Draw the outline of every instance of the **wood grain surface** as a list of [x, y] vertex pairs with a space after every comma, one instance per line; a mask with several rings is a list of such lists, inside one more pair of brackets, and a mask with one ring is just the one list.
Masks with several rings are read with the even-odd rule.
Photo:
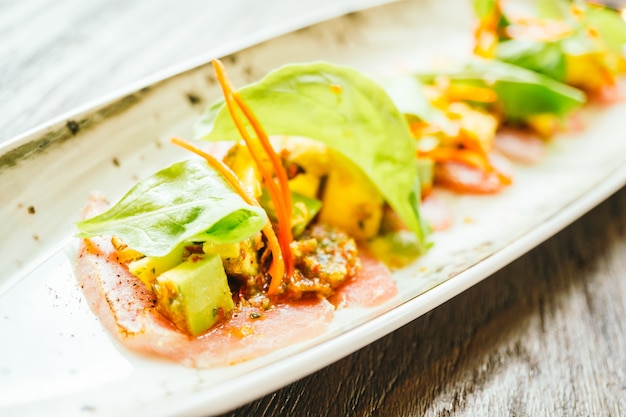
[[[481, 283], [379, 341], [314, 374], [226, 415], [230, 416], [509, 416], [626, 416], [626, 192], [624, 188], [568, 228]], [[206, 2], [198, 0], [156, 1], [0, 0], [0, 143], [39, 124], [147, 76], [230, 42], [260, 32], [282, 20], [333, 2], [329, 1], [308, 1], [266, 0], [261, 8], [253, 1]]]

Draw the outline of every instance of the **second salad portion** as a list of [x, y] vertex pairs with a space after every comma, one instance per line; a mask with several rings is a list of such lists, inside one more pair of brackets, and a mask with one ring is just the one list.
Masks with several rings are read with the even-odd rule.
[[[212, 63], [224, 97], [210, 106], [195, 126], [195, 142], [173, 137], [172, 142], [198, 156], [163, 169], [135, 185], [122, 199], [108, 209], [96, 197], [78, 228], [82, 243], [78, 273], [94, 310], [110, 317], [110, 329], [123, 343], [166, 331], [192, 342], [186, 355], [163, 348], [158, 340], [126, 343], [130, 347], [200, 366], [214, 362], [193, 359], [215, 339], [245, 339], [261, 331], [255, 323], [274, 320], [273, 310], [319, 307], [326, 323], [328, 307], [369, 305], [362, 299], [381, 303], [396, 295], [390, 269], [406, 266], [429, 249], [429, 234], [440, 226], [424, 216], [420, 206], [437, 186], [465, 193], [497, 193], [515, 182], [514, 163], [535, 163], [545, 151], [545, 143], [557, 132], [576, 127], [576, 113], [590, 100], [618, 99], [620, 74], [625, 70], [626, 27], [614, 11], [577, 2], [552, 2], [519, 16], [496, 1], [477, 0], [476, 57], [427, 73], [366, 76], [355, 69], [323, 62], [287, 65], [273, 71], [259, 81], [235, 90], [219, 60]], [[225, 142], [224, 151], [218, 155], [204, 151], [203, 141]], [[319, 329], [307, 335], [282, 338], [272, 349], [319, 333]], [[238, 362], [266, 352], [261, 349], [228, 360]], [[125, 294], [122, 302], [111, 296], [112, 288]], [[119, 311], [132, 312], [128, 326]]]

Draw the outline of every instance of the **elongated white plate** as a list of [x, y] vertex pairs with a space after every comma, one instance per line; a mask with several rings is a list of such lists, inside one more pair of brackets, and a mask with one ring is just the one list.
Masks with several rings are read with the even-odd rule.
[[[171, 135], [189, 137], [192, 123], [209, 101], [219, 95], [208, 65], [201, 65], [116, 99], [106, 101], [11, 142], [0, 154], [0, 233], [2, 240], [0, 251], [0, 414], [4, 416], [54, 415], [73, 416], [134, 416], [207, 415], [226, 411], [276, 389], [325, 366], [409, 322], [481, 280], [557, 232], [626, 183], [626, 139], [620, 130], [626, 106], [623, 102], [607, 108], [587, 108], [584, 114], [585, 131], [563, 135], [552, 142], [546, 159], [532, 167], [516, 167], [515, 184], [499, 195], [487, 197], [458, 196], [440, 192], [455, 212], [456, 222], [451, 230], [433, 235], [434, 248], [414, 265], [395, 274], [400, 291], [397, 297], [375, 309], [339, 309], [329, 331], [320, 337], [246, 363], [210, 370], [197, 370], [139, 356], [114, 343], [90, 311], [76, 285], [72, 267], [75, 256], [74, 224], [90, 190], [99, 190], [115, 201], [138, 179], [190, 155], [168, 144]], [[342, 17], [275, 39], [226, 57], [224, 62], [236, 86], [252, 81], [281, 64], [322, 59], [371, 71], [400, 71], [407, 68], [428, 66], [437, 57], [467, 55], [470, 48], [471, 15], [467, 1], [416, 0], [395, 3]]]

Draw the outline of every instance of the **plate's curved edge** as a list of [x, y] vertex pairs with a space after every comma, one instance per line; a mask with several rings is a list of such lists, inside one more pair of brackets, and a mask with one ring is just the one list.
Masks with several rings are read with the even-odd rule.
[[274, 26], [255, 32], [217, 48], [210, 50], [170, 67], [144, 77], [97, 99], [88, 102], [29, 129], [0, 144], [0, 170], [14, 166], [21, 159], [27, 158], [53, 145], [72, 138], [81, 128], [90, 126], [92, 117], [97, 113], [109, 114], [124, 110], [141, 99], [142, 95], [153, 86], [185, 73], [197, 70], [210, 63], [212, 59], [226, 57], [282, 36], [338, 17], [395, 2], [400, 0], [354, 0], [349, 3], [335, 3], [298, 18], [283, 21], [280, 26]]
[[[238, 384], [231, 383], [213, 389], [209, 397], [206, 392], [187, 397], [184, 404], [180, 405], [176, 410], [184, 410], [186, 416], [206, 416], [227, 412], [270, 393], [317, 371], [349, 355], [409, 323], [474, 286], [544, 242], [577, 220], [626, 185], [626, 166], [622, 166], [607, 177], [582, 198], [574, 201], [553, 217], [471, 267], [415, 297], [372, 319], [334, 338], [331, 343], [323, 343], [315, 347], [295, 354], [269, 366], [260, 368], [246, 374], [246, 378]], [[225, 395], [237, 394], [238, 400], [223, 407], [217, 400]], [[172, 415], [166, 410], [160, 416], [165, 417]], [[271, 378], [280, 374], [281, 378]]]
[[[213, 388], [209, 391], [196, 392], [181, 403], [172, 400], [162, 412], [164, 416], [182, 412], [186, 415], [200, 415], [223, 412], [233, 409], [320, 369], [340, 359], [404, 325], [450, 299], [486, 278], [491, 274], [525, 253], [562, 229], [599, 203], [626, 183], [626, 170], [622, 168], [606, 178], [581, 199], [575, 201], [547, 222], [523, 235], [524, 236], [465, 271], [400, 305], [392, 310], [333, 339], [333, 343], [323, 344], [257, 370], [246, 374], [246, 379], [236, 384], [226, 384], [222, 387]], [[232, 396], [236, 389], [237, 402], [230, 402], [223, 407], [221, 401], [214, 401], [224, 395]], [[67, 121], [62, 117], [58, 122], [62, 125]], [[270, 378], [274, 375], [281, 378]]]

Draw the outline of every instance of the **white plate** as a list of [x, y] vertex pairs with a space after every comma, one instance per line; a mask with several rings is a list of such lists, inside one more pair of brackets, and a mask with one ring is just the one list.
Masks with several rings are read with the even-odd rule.
[[[196, 370], [139, 356], [125, 350], [107, 335], [89, 309], [75, 283], [72, 267], [75, 254], [74, 224], [90, 190], [102, 190], [112, 201], [121, 196], [136, 180], [189, 155], [167, 143], [171, 135], [190, 137], [190, 126], [207, 103], [218, 94], [209, 65], [202, 65], [155, 83], [143, 89], [77, 113], [13, 141], [0, 152], [1, 237], [0, 284], [0, 414], [4, 416], [52, 415], [133, 416], [205, 415], [224, 412], [285, 385], [343, 357], [421, 315], [490, 275], [576, 219], [626, 183], [626, 138], [620, 133], [626, 104], [585, 110], [586, 130], [561, 136], [551, 143], [547, 159], [532, 167], [516, 167], [515, 184], [499, 195], [487, 197], [461, 197], [441, 192], [455, 212], [456, 224], [450, 231], [434, 234], [434, 248], [414, 265], [395, 274], [400, 295], [380, 307], [369, 309], [346, 309], [338, 311], [329, 331], [322, 336], [246, 363], [212, 370]], [[429, 64], [435, 57], [467, 54], [470, 49], [471, 14], [468, 1], [444, 2], [420, 0], [395, 3], [336, 19], [277, 38], [223, 59], [235, 86], [254, 80], [281, 64], [322, 59], [371, 71], [395, 71]], [[202, 105], [192, 105], [189, 94], [202, 98]]]

